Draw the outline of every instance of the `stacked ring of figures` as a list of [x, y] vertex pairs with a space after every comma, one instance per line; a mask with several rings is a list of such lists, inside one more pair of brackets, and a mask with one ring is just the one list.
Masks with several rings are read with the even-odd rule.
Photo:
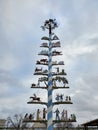
[[[46, 120], [47, 115], [47, 111], [46, 108], [43, 108], [43, 110], [37, 109], [36, 113], [31, 113], [33, 114], [29, 113], [31, 114], [26, 113], [24, 117], [24, 121], [33, 120], [37, 121], [40, 120]], [[75, 114], [70, 114], [70, 116], [68, 116], [68, 114], [67, 110], [62, 109], [64, 110], [61, 112], [60, 112], [58, 108], [52, 113], [55, 113], [55, 119], [53, 120], [58, 121], [76, 121], [76, 117]]]

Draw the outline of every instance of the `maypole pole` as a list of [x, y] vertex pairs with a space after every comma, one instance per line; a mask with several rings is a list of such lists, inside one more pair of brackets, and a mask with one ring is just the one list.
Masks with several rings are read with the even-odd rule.
[[53, 107], [52, 104], [52, 30], [56, 28], [57, 27], [57, 23], [56, 23], [55, 19], [48, 19], [50, 20], [46, 20], [44, 24], [45, 25], [41, 27], [44, 29], [48, 29], [49, 31], [49, 44], [48, 59], [48, 97], [47, 112], [47, 130], [53, 130], [53, 120], [52, 107]]
[[51, 36], [52, 38], [51, 34], [52, 36], [51, 29], [51, 24], [49, 24], [49, 52], [48, 56], [49, 54], [48, 68], [48, 99], [47, 112], [47, 120], [48, 120], [47, 124], [48, 122], [47, 126], [47, 130], [52, 130], [53, 129], [52, 120], [52, 49]]

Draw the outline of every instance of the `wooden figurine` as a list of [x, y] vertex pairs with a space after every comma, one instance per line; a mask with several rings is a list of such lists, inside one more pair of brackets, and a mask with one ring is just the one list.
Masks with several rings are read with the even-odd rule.
[[66, 100], [67, 103], [68, 101], [68, 97], [67, 95], [65, 100]]
[[48, 70], [46, 68], [45, 71], [44, 69], [42, 73], [48, 73]]
[[57, 69], [57, 75], [59, 72], [59, 67], [55, 68]]
[[57, 94], [55, 99], [56, 99], [58, 103], [59, 101], [59, 94]]
[[35, 113], [31, 114], [30, 113], [29, 118], [30, 120], [34, 120], [34, 115]]
[[37, 111], [36, 120], [40, 120], [40, 109], [37, 109]]
[[76, 117], [75, 114], [71, 114], [70, 120], [75, 121], [76, 121]]
[[60, 47], [60, 42], [59, 41], [55, 43], [52, 43], [52, 47]]
[[35, 72], [42, 72], [42, 68], [40, 69], [36, 67]]
[[56, 87], [56, 83], [54, 79], [53, 82], [53, 87]]
[[55, 34], [52, 40], [59, 40], [59, 39]]
[[45, 108], [43, 110], [43, 117], [44, 121], [46, 118], [46, 114], [47, 112]]
[[41, 46], [43, 47], [47, 47], [49, 45], [46, 43], [42, 43]]
[[69, 102], [71, 102], [71, 97], [69, 95]]
[[37, 97], [36, 94], [33, 94], [34, 96], [29, 97], [32, 98], [32, 101], [36, 101], [40, 102], [40, 97]]
[[58, 109], [58, 107], [54, 113], [56, 113], [56, 120], [60, 120], [59, 113], [60, 115], [60, 111]]
[[59, 61], [58, 64], [60, 65], [64, 65], [64, 61]]
[[63, 96], [65, 95], [62, 94], [59, 96], [60, 98], [61, 103], [63, 100]]
[[64, 110], [64, 108], [61, 114], [61, 120], [66, 120], [67, 122], [67, 110]]
[[32, 87], [36, 87], [36, 83], [35, 85], [33, 82]]
[[28, 119], [28, 113], [26, 113], [24, 117], [24, 119]]
[[57, 61], [52, 61], [52, 65], [56, 65], [57, 63]]

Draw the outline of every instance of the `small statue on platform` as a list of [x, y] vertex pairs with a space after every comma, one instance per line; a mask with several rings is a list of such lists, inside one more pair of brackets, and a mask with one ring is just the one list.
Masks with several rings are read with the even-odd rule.
[[56, 87], [56, 83], [57, 82], [53, 81], [53, 87]]
[[40, 120], [40, 109], [37, 109], [37, 115], [36, 120]]
[[60, 115], [60, 111], [58, 109], [58, 107], [54, 113], [56, 113], [56, 120], [60, 120], [59, 113]]
[[68, 101], [68, 97], [67, 95], [65, 100], [66, 100], [67, 103]]
[[28, 119], [28, 113], [26, 113], [24, 117], [24, 119]]
[[40, 87], [40, 81], [38, 79], [37, 87]]
[[63, 68], [62, 70], [62, 74], [67, 75], [64, 70]]
[[32, 87], [36, 87], [36, 83], [35, 85], [33, 82]]
[[76, 121], [76, 117], [75, 114], [71, 114], [70, 120], [75, 121]]
[[44, 121], [46, 118], [46, 114], [47, 112], [45, 108], [43, 110], [43, 117]]
[[60, 98], [61, 103], [63, 100], [63, 96], [65, 95], [62, 94], [59, 96]]
[[64, 110], [64, 108], [61, 114], [61, 120], [66, 120], [67, 122], [67, 110]]
[[41, 59], [40, 62], [44, 64], [47, 64], [48, 62], [48, 60], [46, 59]]
[[65, 95], [61, 94], [62, 95], [57, 94], [55, 100], [56, 98], [57, 102], [62, 102], [63, 100], [63, 96]]
[[57, 63], [57, 61], [52, 61], [52, 65], [56, 65]]
[[60, 65], [64, 65], [64, 61], [59, 61], [58, 64]]
[[56, 99], [58, 103], [59, 101], [59, 94], [57, 94], [55, 99]]
[[57, 75], [59, 72], [59, 67], [55, 68], [57, 69]]
[[69, 95], [69, 102], [71, 102], [71, 97]]
[[42, 72], [42, 68], [40, 69], [36, 67], [35, 72]]
[[34, 94], [34, 98], [37, 98], [36, 94], [34, 92], [33, 96]]
[[31, 114], [30, 113], [29, 118], [30, 120], [34, 120], [34, 115], [35, 113]]
[[34, 92], [33, 96], [29, 97], [32, 98], [32, 101], [36, 101], [40, 102], [41, 101], [39, 96], [38, 98]]
[[46, 68], [45, 71], [44, 69], [42, 73], [48, 73], [48, 70]]
[[66, 101], [67, 102], [71, 102], [71, 97], [70, 96], [66, 96], [65, 102]]

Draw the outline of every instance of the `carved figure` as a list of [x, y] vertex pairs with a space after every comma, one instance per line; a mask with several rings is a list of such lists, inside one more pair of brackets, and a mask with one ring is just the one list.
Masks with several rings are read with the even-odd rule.
[[53, 53], [51, 54], [56, 55], [61, 55], [61, 52], [55, 50], [51, 52]]
[[28, 119], [28, 113], [26, 113], [24, 117], [24, 119]]
[[71, 97], [69, 95], [69, 100], [71, 103]]
[[46, 59], [41, 59], [40, 62], [45, 63], [43, 64], [48, 63], [48, 60]]
[[63, 74], [67, 75], [66, 74], [64, 70], [63, 68], [62, 70], [62, 74]]
[[37, 109], [37, 115], [36, 120], [40, 120], [40, 109]]
[[38, 79], [37, 87], [40, 87], [40, 81]]
[[71, 102], [71, 97], [70, 96], [66, 96], [65, 102], [66, 101], [67, 102]]
[[57, 63], [57, 61], [52, 61], [52, 65], [58, 64]]
[[60, 42], [55, 42], [57, 43], [52, 43], [52, 47], [60, 47]]
[[31, 114], [29, 115], [29, 119], [32, 120], [34, 119], [34, 114], [36, 113]]
[[49, 40], [49, 38], [45, 36], [40, 39], [42, 40]]
[[56, 83], [54, 79], [53, 82], [53, 87], [56, 87]]
[[47, 47], [49, 45], [46, 43], [42, 43], [41, 46]]
[[52, 80], [55, 80], [59, 82], [61, 82], [61, 81], [65, 84], [63, 85], [68, 84], [68, 82], [66, 78], [64, 77], [57, 76]]
[[59, 94], [57, 94], [55, 99], [56, 99], [58, 103], [59, 101]]
[[48, 72], [47, 68], [46, 70], [43, 70], [43, 73], [48, 73]]
[[43, 77], [39, 78], [40, 83], [41, 82], [46, 81], [48, 81], [48, 78], [46, 77]]
[[60, 120], [59, 113], [60, 115], [59, 109], [58, 111], [58, 107], [54, 113], [56, 113], [56, 120]]
[[67, 120], [67, 111], [63, 109], [62, 113], [61, 114], [61, 120]]
[[42, 68], [40, 69], [36, 67], [35, 72], [42, 72]]
[[36, 87], [36, 83], [35, 85], [33, 82], [32, 87]]
[[63, 96], [65, 95], [62, 94], [59, 96], [60, 98], [61, 103], [63, 100]]
[[68, 80], [64, 77], [62, 77], [62, 80], [64, 84], [68, 84]]
[[59, 61], [58, 64], [60, 65], [64, 65], [64, 61]]
[[57, 69], [57, 73], [59, 73], [59, 67], [55, 68]]
[[48, 55], [48, 51], [47, 50], [43, 50], [38, 54]]
[[46, 118], [46, 114], [47, 112], [45, 108], [43, 110], [43, 117], [44, 121]]
[[38, 79], [38, 83], [37, 86], [40, 87], [40, 82], [44, 82], [46, 86], [47, 87], [48, 87], [46, 81], [49, 79], [46, 77], [42, 77]]
[[65, 100], [66, 100], [67, 103], [68, 101], [68, 97], [67, 95]]
[[59, 39], [55, 34], [52, 40], [59, 40]]
[[36, 61], [36, 64], [40, 64], [40, 61]]
[[70, 120], [76, 121], [76, 117], [75, 114], [71, 114]]
[[32, 98], [33, 102], [35, 99], [35, 101], [39, 101], [40, 103], [40, 97], [37, 97], [36, 94], [33, 94], [34, 96], [29, 97]]

